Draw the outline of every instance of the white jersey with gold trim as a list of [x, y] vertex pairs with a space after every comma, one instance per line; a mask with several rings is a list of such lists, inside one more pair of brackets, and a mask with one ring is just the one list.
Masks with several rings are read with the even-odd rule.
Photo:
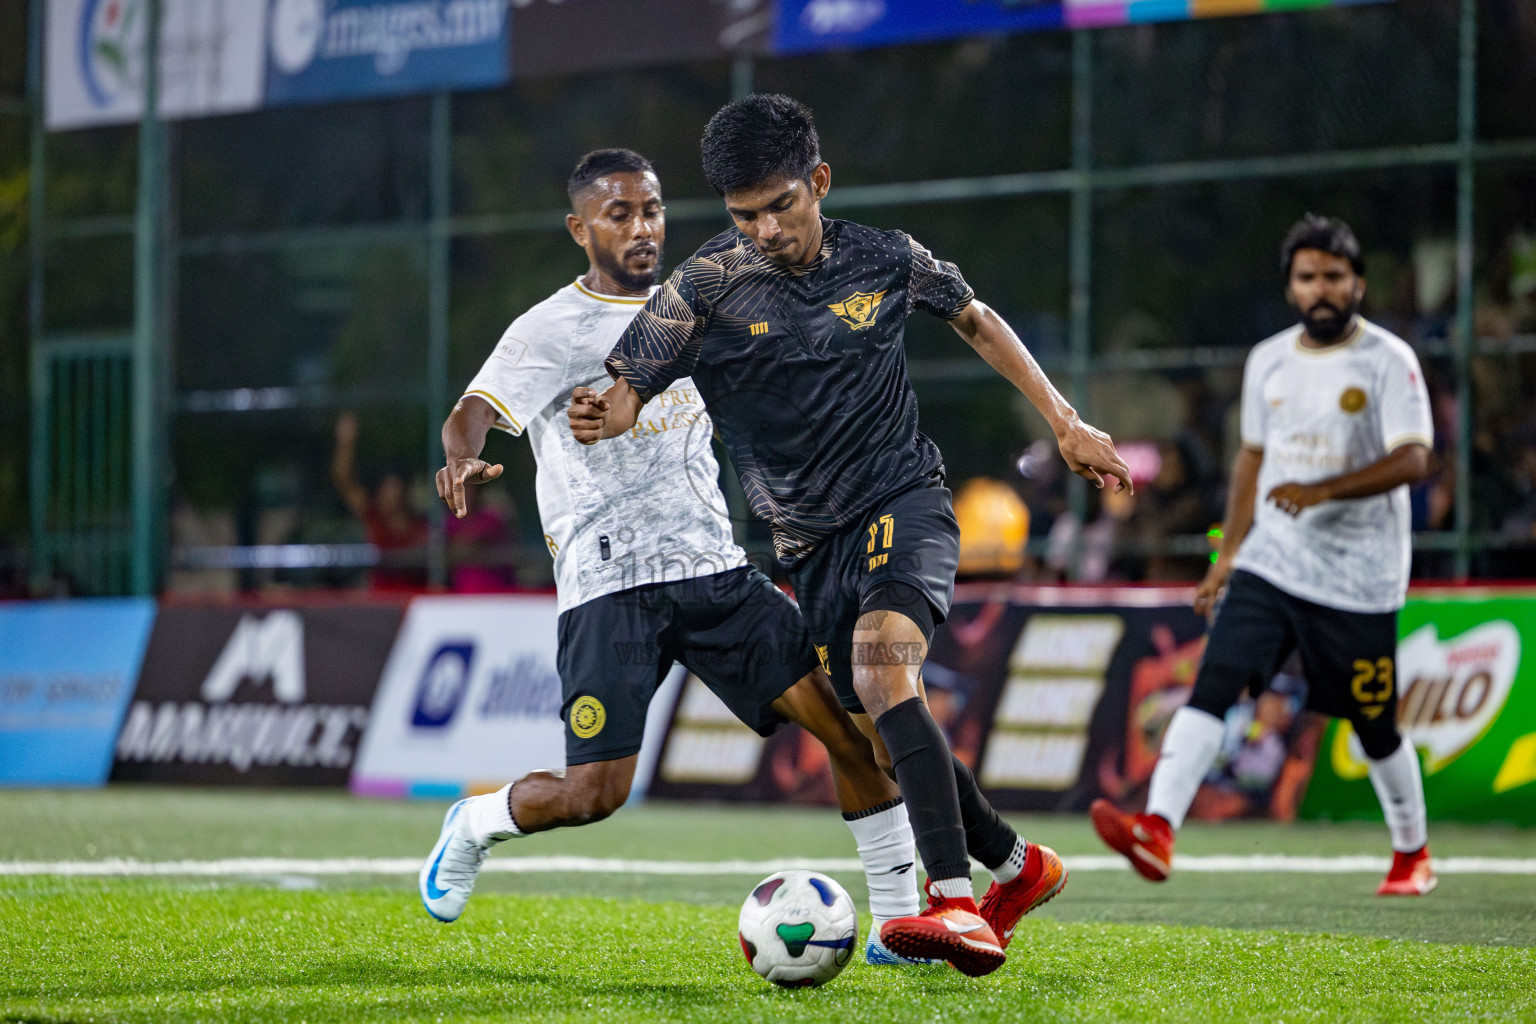
[[584, 385], [603, 392], [611, 383], [603, 362], [646, 300], [593, 293], [577, 281], [527, 311], [513, 322], [464, 393], [486, 399], [498, 412], [497, 426], [513, 435], [528, 433], [537, 464], [536, 494], [546, 541], [554, 558], [560, 612], [603, 595], [643, 585], [708, 575], [746, 564], [745, 552], [736, 544], [719, 484], [719, 467], [711, 449], [713, 427], [691, 378], [681, 378], [645, 405], [634, 428], [621, 437], [586, 447], [573, 438], [566, 418], [573, 388]]
[[1411, 524], [1407, 485], [1367, 498], [1323, 502], [1291, 517], [1265, 498], [1273, 488], [1285, 482], [1308, 483], [1365, 468], [1404, 443], [1434, 444], [1429, 398], [1417, 358], [1406, 341], [1359, 317], [1353, 337], [1326, 350], [1302, 347], [1300, 324], [1256, 345], [1246, 361], [1241, 404], [1241, 435], [1244, 446], [1264, 452], [1257, 488], [1254, 524], [1232, 565], [1262, 577], [1296, 597], [1351, 612], [1384, 612], [1399, 609], [1404, 602], [1411, 560]]

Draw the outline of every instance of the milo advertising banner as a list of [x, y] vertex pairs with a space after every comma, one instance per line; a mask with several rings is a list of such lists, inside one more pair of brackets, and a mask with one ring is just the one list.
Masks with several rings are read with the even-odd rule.
[[[1399, 727], [1420, 752], [1428, 813], [1431, 820], [1492, 821], [1536, 825], [1536, 594], [1502, 591], [1421, 591], [1411, 597], [1400, 615], [1397, 671]], [[1348, 722], [1334, 721], [1325, 735], [1301, 812], [1306, 817], [1379, 819], [1380, 811], [1369, 781], [1363, 752]]]

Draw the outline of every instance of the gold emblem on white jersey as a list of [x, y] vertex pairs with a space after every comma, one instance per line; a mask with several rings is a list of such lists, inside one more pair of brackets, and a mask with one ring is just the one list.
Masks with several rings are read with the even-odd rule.
[[1339, 406], [1345, 412], [1351, 414], [1358, 413], [1367, 406], [1367, 398], [1365, 392], [1357, 387], [1349, 387], [1340, 395]]

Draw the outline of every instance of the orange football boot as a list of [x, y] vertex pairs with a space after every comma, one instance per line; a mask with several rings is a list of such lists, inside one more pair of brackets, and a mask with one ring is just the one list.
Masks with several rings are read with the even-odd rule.
[[1058, 855], [1050, 848], [1029, 842], [1023, 871], [1005, 886], [993, 881], [979, 904], [979, 913], [993, 930], [1002, 948], [1006, 949], [1020, 920], [1029, 912], [1049, 901], [1065, 887], [1068, 875]]
[[1171, 873], [1174, 838], [1172, 827], [1160, 816], [1144, 814], [1130, 815], [1121, 811], [1107, 799], [1099, 798], [1090, 805], [1090, 816], [1096, 832], [1109, 847], [1127, 858], [1138, 873], [1152, 881], [1165, 881]]
[[970, 898], [950, 899], [935, 892], [931, 879], [925, 885], [930, 905], [920, 915], [888, 920], [880, 929], [880, 941], [893, 953], [911, 959], [930, 959], [947, 961], [960, 972], [973, 977], [986, 975], [1004, 964], [1006, 956], [993, 930], [978, 912], [974, 900]]
[[1402, 895], [1417, 896], [1426, 895], [1437, 886], [1437, 878], [1433, 871], [1429, 852], [1426, 846], [1413, 853], [1394, 852], [1393, 862], [1388, 874], [1377, 890], [1377, 895]]

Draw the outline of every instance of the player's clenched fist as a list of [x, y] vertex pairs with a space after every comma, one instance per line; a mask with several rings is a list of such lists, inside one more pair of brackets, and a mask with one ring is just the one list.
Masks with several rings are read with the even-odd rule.
[[436, 487], [440, 498], [457, 517], [461, 518], [467, 514], [466, 484], [482, 484], [498, 478], [502, 474], [503, 466], [499, 464], [492, 465], [478, 458], [457, 458], [449, 457], [445, 467], [436, 472]]
[[590, 387], [576, 387], [572, 393], [572, 402], [568, 409], [568, 418], [573, 436], [581, 443], [589, 445], [604, 439], [607, 416], [612, 404]]

